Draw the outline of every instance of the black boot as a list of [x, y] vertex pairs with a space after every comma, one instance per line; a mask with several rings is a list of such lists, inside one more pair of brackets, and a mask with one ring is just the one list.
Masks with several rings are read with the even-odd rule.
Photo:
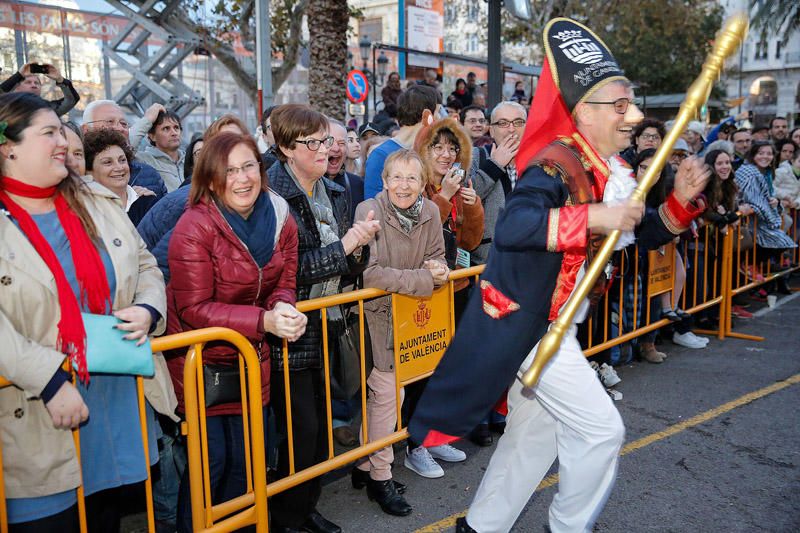
[[[357, 490], [363, 489], [371, 479], [368, 472], [359, 469], [354, 467], [351, 472], [351, 480], [353, 488]], [[400, 482], [393, 480], [397, 494], [404, 494], [406, 490], [406, 485]]]
[[342, 532], [341, 528], [337, 525], [324, 518], [317, 510], [311, 512], [306, 520], [303, 524], [300, 529], [308, 533], [340, 533]]
[[779, 294], [788, 295], [792, 294], [792, 291], [788, 284], [785, 276], [781, 276], [776, 279], [776, 289]]
[[474, 529], [470, 527], [466, 520], [466, 517], [458, 517], [456, 524], [456, 533], [478, 533]]
[[412, 512], [412, 508], [403, 497], [396, 491], [395, 486], [392, 480], [378, 481], [370, 479], [367, 483], [367, 495], [369, 499], [377, 502], [385, 513], [397, 516], [407, 516]]
[[469, 439], [478, 446], [485, 447], [491, 446], [493, 443], [493, 438], [490, 433], [489, 426], [490, 425], [482, 423], [475, 427], [469, 435]]

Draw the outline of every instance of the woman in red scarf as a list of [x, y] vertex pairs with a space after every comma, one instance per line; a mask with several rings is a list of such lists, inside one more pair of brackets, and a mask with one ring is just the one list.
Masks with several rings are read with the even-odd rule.
[[[127, 332], [126, 338], [142, 342], [150, 331], [164, 330], [165, 294], [161, 273], [112, 193], [95, 183], [84, 184], [77, 176], [70, 176], [65, 165], [68, 144], [60, 120], [42, 98], [20, 93], [0, 96], [0, 346], [0, 374], [16, 385], [0, 390], [0, 438], [10, 531], [71, 531], [77, 529], [75, 488], [82, 483], [85, 492], [90, 530], [114, 531], [119, 529], [120, 507], [126, 486], [143, 481], [147, 475], [141, 436], [137, 425], [138, 407], [134, 376], [89, 375], [86, 363], [86, 332], [80, 313], [113, 314], [123, 321], [117, 327]], [[146, 385], [153, 407], [167, 415], [175, 408], [161, 358], [155, 377]], [[81, 461], [79, 466], [70, 428], [80, 427]], [[62, 365], [66, 360], [78, 370], [74, 386]]]

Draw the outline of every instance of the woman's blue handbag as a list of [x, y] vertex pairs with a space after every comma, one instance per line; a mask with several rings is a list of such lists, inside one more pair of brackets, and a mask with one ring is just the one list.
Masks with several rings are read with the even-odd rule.
[[127, 340], [122, 337], [129, 332], [115, 328], [122, 321], [111, 315], [104, 315], [81, 313], [87, 338], [87, 367], [90, 374], [99, 373], [103, 374], [140, 375], [146, 377], [153, 377], [155, 369], [149, 336], [141, 346], [137, 346], [137, 340]]

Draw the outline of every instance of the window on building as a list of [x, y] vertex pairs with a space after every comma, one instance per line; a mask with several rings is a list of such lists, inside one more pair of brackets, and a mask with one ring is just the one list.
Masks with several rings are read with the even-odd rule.
[[479, 12], [479, 3], [476, 1], [470, 1], [468, 0], [467, 19], [472, 22], [476, 22], [478, 20]]
[[763, 76], [758, 78], [751, 84], [749, 97], [751, 106], [760, 106], [775, 105], [777, 101], [778, 84], [774, 78], [770, 76]]
[[453, 23], [455, 19], [454, 7], [451, 3], [446, 3], [444, 10], [444, 16], [445, 24], [449, 25]]
[[375, 18], [371, 19], [364, 19], [359, 25], [359, 41], [365, 34], [371, 42], [382, 42], [383, 36], [382, 34], [383, 26], [382, 18]]
[[475, 34], [473, 34], [469, 36], [468, 41], [468, 51], [472, 53], [474, 53], [478, 51], [478, 36]]
[[757, 44], [756, 43], [755, 58], [757, 60], [762, 59], [766, 59], [768, 55], [768, 42], [765, 34], [761, 34], [761, 38]]
[[776, 59], [780, 59], [783, 46], [783, 41], [779, 40], [778, 40], [776, 44], [776, 52], [775, 57]]

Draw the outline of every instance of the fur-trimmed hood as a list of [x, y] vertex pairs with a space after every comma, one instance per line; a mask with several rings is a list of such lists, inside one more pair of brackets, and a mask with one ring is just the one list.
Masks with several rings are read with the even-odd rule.
[[425, 170], [431, 182], [433, 177], [433, 164], [434, 156], [431, 149], [431, 143], [441, 131], [446, 130], [453, 132], [458, 140], [460, 151], [456, 161], [460, 163], [463, 170], [469, 171], [472, 160], [472, 143], [469, 135], [462, 125], [452, 118], [445, 118], [434, 122], [431, 126], [427, 126], [421, 129], [416, 138], [414, 144], [415, 151], [420, 155], [425, 165]]

